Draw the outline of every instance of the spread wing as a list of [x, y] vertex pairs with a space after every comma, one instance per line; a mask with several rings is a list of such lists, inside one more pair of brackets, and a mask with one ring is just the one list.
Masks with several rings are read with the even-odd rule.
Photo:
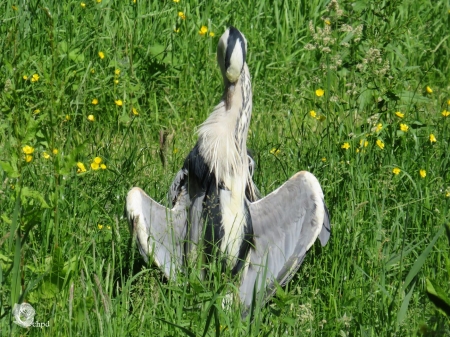
[[240, 299], [248, 307], [252, 303], [253, 291], [256, 285], [256, 293], [265, 288], [265, 293], [262, 298], [266, 301], [276, 290], [275, 283], [283, 285], [291, 279], [301, 264], [307, 252], [319, 235], [322, 246], [327, 243], [330, 233], [330, 223], [328, 213], [324, 201], [323, 192], [317, 179], [310, 172], [302, 171], [295, 175], [279, 188], [267, 196], [249, 205], [254, 231], [254, 246], [250, 252], [248, 269], [243, 272], [240, 289]]
[[126, 212], [131, 231], [136, 235], [136, 239], [139, 251], [147, 263], [149, 255], [168, 278], [174, 277], [176, 272], [182, 268], [183, 262], [183, 246], [186, 233], [187, 213], [186, 208], [189, 202], [186, 190], [184, 189], [180, 190], [175, 206], [171, 209], [165, 207], [156, 202], [151, 198], [140, 188], [134, 187], [129, 191], [126, 201]]

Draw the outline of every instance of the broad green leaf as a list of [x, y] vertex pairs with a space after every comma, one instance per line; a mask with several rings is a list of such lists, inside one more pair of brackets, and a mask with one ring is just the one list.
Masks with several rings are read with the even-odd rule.
[[11, 264], [13, 262], [10, 258], [6, 256], [1, 253], [0, 254], [0, 261], [2, 265], [2, 266], [6, 264]]
[[13, 167], [9, 162], [1, 161], [0, 160], [0, 165], [3, 170], [4, 171], [5, 171], [9, 178], [18, 178], [20, 175], [17, 170], [17, 167]]
[[430, 99], [426, 97], [421, 95], [420, 93], [407, 91], [404, 91], [399, 94], [401, 100], [406, 102], [409, 103], [430, 103], [431, 101]]
[[367, 0], [360, 0], [352, 3], [352, 9], [357, 12], [360, 12], [367, 8]]
[[441, 310], [446, 313], [446, 315], [450, 317], [450, 300], [446, 294], [447, 294], [449, 290], [445, 291], [436, 284], [436, 282], [427, 278], [426, 281], [426, 289], [429, 299], [433, 302], [435, 306]]
[[293, 327], [297, 322], [297, 320], [291, 317], [283, 317], [282, 320], [284, 322], [290, 326]]
[[426, 259], [431, 251], [437, 240], [442, 234], [444, 230], [444, 227], [441, 227], [441, 228], [430, 243], [422, 253], [417, 259], [406, 277], [403, 285], [402, 290], [403, 292], [407, 288], [413, 279], [419, 272], [426, 260]]
[[40, 206], [43, 208], [50, 208], [50, 207], [45, 200], [41, 193], [37, 191], [29, 189], [28, 187], [23, 187], [21, 191], [21, 195], [22, 201], [24, 204], [27, 198], [31, 198], [35, 200], [40, 202]]
[[85, 58], [83, 53], [79, 53], [80, 49], [78, 48], [76, 48], [69, 52], [68, 56], [72, 61], [79, 62], [79, 63], [84, 62]]

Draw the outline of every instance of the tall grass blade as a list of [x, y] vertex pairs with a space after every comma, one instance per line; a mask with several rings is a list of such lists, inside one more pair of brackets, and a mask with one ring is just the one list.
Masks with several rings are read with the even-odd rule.
[[188, 336], [191, 337], [196, 337], [196, 334], [188, 329], [186, 328], [171, 322], [165, 320], [160, 318], [157, 318], [158, 320], [167, 324], [171, 326], [175, 327], [179, 329]]
[[413, 293], [416, 283], [414, 282], [409, 291], [403, 300], [399, 312], [398, 310], [397, 319], [397, 324], [399, 325], [402, 323], [406, 316], [408, 309], [411, 297]]
[[405, 279], [402, 289], [402, 293], [406, 289], [419, 272], [426, 260], [426, 259], [433, 248], [435, 244], [438, 239], [442, 234], [444, 231], [444, 226], [441, 227], [441, 228], [436, 234], [430, 243], [422, 253], [417, 259], [413, 265]]

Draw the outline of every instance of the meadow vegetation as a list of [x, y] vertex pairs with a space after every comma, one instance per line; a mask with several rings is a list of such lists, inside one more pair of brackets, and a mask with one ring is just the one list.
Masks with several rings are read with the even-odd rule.
[[[174, 336], [178, 335], [201, 336], [437, 336], [450, 335], [449, 318], [428, 300], [426, 284], [450, 293], [450, 249], [443, 227], [450, 222], [450, 4], [446, 1], [413, 0], [211, 1], [183, 0], [175, 1], [41, 0], [19, 1], [5, 0], [0, 7], [0, 327], [3, 336]], [[133, 186], [139, 186], [155, 199], [165, 203], [168, 187], [196, 140], [195, 130], [221, 98], [222, 83], [214, 52], [219, 38], [229, 24], [239, 28], [248, 39], [248, 63], [253, 82], [254, 106], [248, 142], [257, 164], [254, 180], [264, 195], [271, 192], [299, 170], [310, 170], [322, 184], [332, 223], [332, 235], [327, 247], [313, 246], [295, 278], [266, 305], [255, 308], [254, 322], [242, 321], [236, 302], [229, 311], [222, 308], [222, 298], [235, 288], [232, 280], [218, 275], [209, 283], [200, 282], [196, 273], [180, 277], [177, 282], [166, 282], [156, 268], [144, 264], [135, 246], [130, 245], [130, 234], [123, 214], [125, 193]], [[36, 308], [35, 322], [49, 322], [49, 327], [22, 328], [12, 322], [11, 308], [24, 300]]]

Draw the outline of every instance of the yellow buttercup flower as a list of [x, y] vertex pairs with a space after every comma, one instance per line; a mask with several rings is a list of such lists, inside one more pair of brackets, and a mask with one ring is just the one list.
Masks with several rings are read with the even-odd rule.
[[108, 167], [104, 164], [101, 164], [100, 167], [100, 168], [104, 170]]
[[93, 68], [90, 70], [91, 74], [94, 74], [95, 73], [95, 69]]
[[447, 102], [448, 105], [450, 105], [450, 98]]
[[315, 111], [313, 110], [312, 109], [309, 113], [311, 117], [316, 118], [316, 114], [317, 115]]
[[47, 152], [43, 152], [43, 156], [45, 159], [49, 159], [50, 157], [50, 156]]
[[117, 80], [116, 78], [114, 81], [114, 85], [115, 83], [117, 85], [119, 82], [118, 78]]
[[103, 226], [104, 225], [98, 224], [98, 229], [101, 230], [102, 230]]
[[210, 37], [214, 37], [215, 35], [215, 33], [214, 32], [210, 32], [209, 35]]
[[205, 25], [201, 26], [199, 33], [200, 35], [204, 36], [208, 31], [208, 30], [207, 26], [203, 26]]
[[326, 162], [327, 160], [326, 156], [325, 158], [324, 156], [321, 160], [323, 161], [321, 162]]
[[28, 76], [27, 75], [23, 75], [22, 79], [23, 77], [23, 80], [27, 81], [25, 80], [28, 80]]
[[442, 116], [447, 117], [450, 115], [450, 111], [445, 110], [443, 111], [442, 112]]
[[276, 156], [280, 154], [280, 150], [276, 148], [272, 148], [270, 151], [270, 153]]
[[33, 154], [34, 150], [34, 148], [28, 145], [27, 145], [23, 147], [22, 150], [26, 155], [30, 155]]
[[97, 98], [94, 98], [91, 103], [94, 105], [97, 105], [98, 103], [99, 102]]
[[429, 139], [431, 143], [436, 142], [437, 142], [437, 140], [434, 134], [430, 134]]
[[116, 69], [115, 71], [115, 75], [120, 75], [120, 69]]
[[325, 19], [327, 20], [324, 20], [324, 23], [327, 25], [331, 25], [331, 21], [329, 19]]
[[86, 6], [86, 4], [82, 2], [81, 1], [80, 6], [83, 8], [87, 7]]
[[369, 144], [369, 142], [365, 139], [361, 139], [360, 142], [360, 147], [367, 147]]
[[96, 0], [97, 3], [101, 3], [103, 1], [101, 0]]
[[178, 11], [178, 16], [183, 20], [187, 19], [186, 18], [185, 14], [184, 13], [180, 11], [179, 13]]
[[98, 163], [94, 162], [93, 161], [90, 165], [93, 170], [98, 170], [100, 168]]
[[139, 113], [136, 108], [133, 107], [132, 110], [133, 115], [137, 115], [135, 116], [139, 115]]
[[426, 86], [426, 91], [429, 95], [430, 94], [434, 91], [428, 86]]
[[54, 148], [52, 151], [53, 154], [56, 155], [58, 154], [58, 149]]
[[88, 115], [87, 119], [91, 122], [94, 122], [95, 120], [95, 119], [94, 115], [90, 114], [92, 115]]
[[104, 52], [100, 51], [99, 50], [98, 54], [101, 59], [104, 59], [105, 55]]
[[32, 79], [31, 77], [31, 82], [37, 82], [39, 79], [40, 78], [38, 74], [33, 74]]
[[28, 163], [32, 161], [33, 157], [32, 155], [27, 154], [25, 157], [25, 161]]
[[123, 105], [123, 101], [119, 99], [120, 100], [115, 100], [115, 104], [118, 106], [122, 106]]
[[396, 114], [396, 116], [400, 117], [398, 118], [403, 118], [404, 117], [404, 113], [398, 112], [394, 113]]
[[376, 144], [379, 148], [383, 150], [385, 146], [385, 145], [381, 140], [377, 140], [376, 143]]
[[410, 129], [409, 128], [406, 124], [400, 124], [400, 130], [406, 132]]
[[174, 32], [177, 33], [179, 33], [180, 29], [181, 28], [174, 28]]
[[173, 0], [173, 2], [178, 3], [179, 3], [180, 0]]
[[102, 162], [102, 158], [100, 157], [95, 157], [93, 161], [94, 162], [98, 164], [100, 164]]
[[315, 91], [316, 96], [321, 97], [323, 96], [325, 92], [324, 91], [324, 90], [320, 88]]
[[381, 131], [383, 127], [381, 123], [378, 123], [376, 127], [376, 130], [375, 130], [377, 133]]
[[392, 174], [398, 175], [401, 171], [401, 169], [400, 169], [396, 167], [397, 168], [394, 168], [392, 172], [394, 173]]
[[65, 118], [66, 121], [69, 121], [71, 119], [70, 115], [66, 115]]
[[340, 147], [343, 149], [347, 150], [351, 147], [349, 143], [347, 142], [346, 142]]
[[78, 166], [77, 173], [81, 173], [86, 172], [86, 169], [83, 163], [81, 162], [77, 162], [77, 168]]
[[39, 114], [41, 112], [40, 109], [36, 109], [33, 113], [35, 114]]
[[419, 171], [420, 176], [423, 178], [425, 178], [427, 173], [426, 174], [426, 170], [422, 169]]

